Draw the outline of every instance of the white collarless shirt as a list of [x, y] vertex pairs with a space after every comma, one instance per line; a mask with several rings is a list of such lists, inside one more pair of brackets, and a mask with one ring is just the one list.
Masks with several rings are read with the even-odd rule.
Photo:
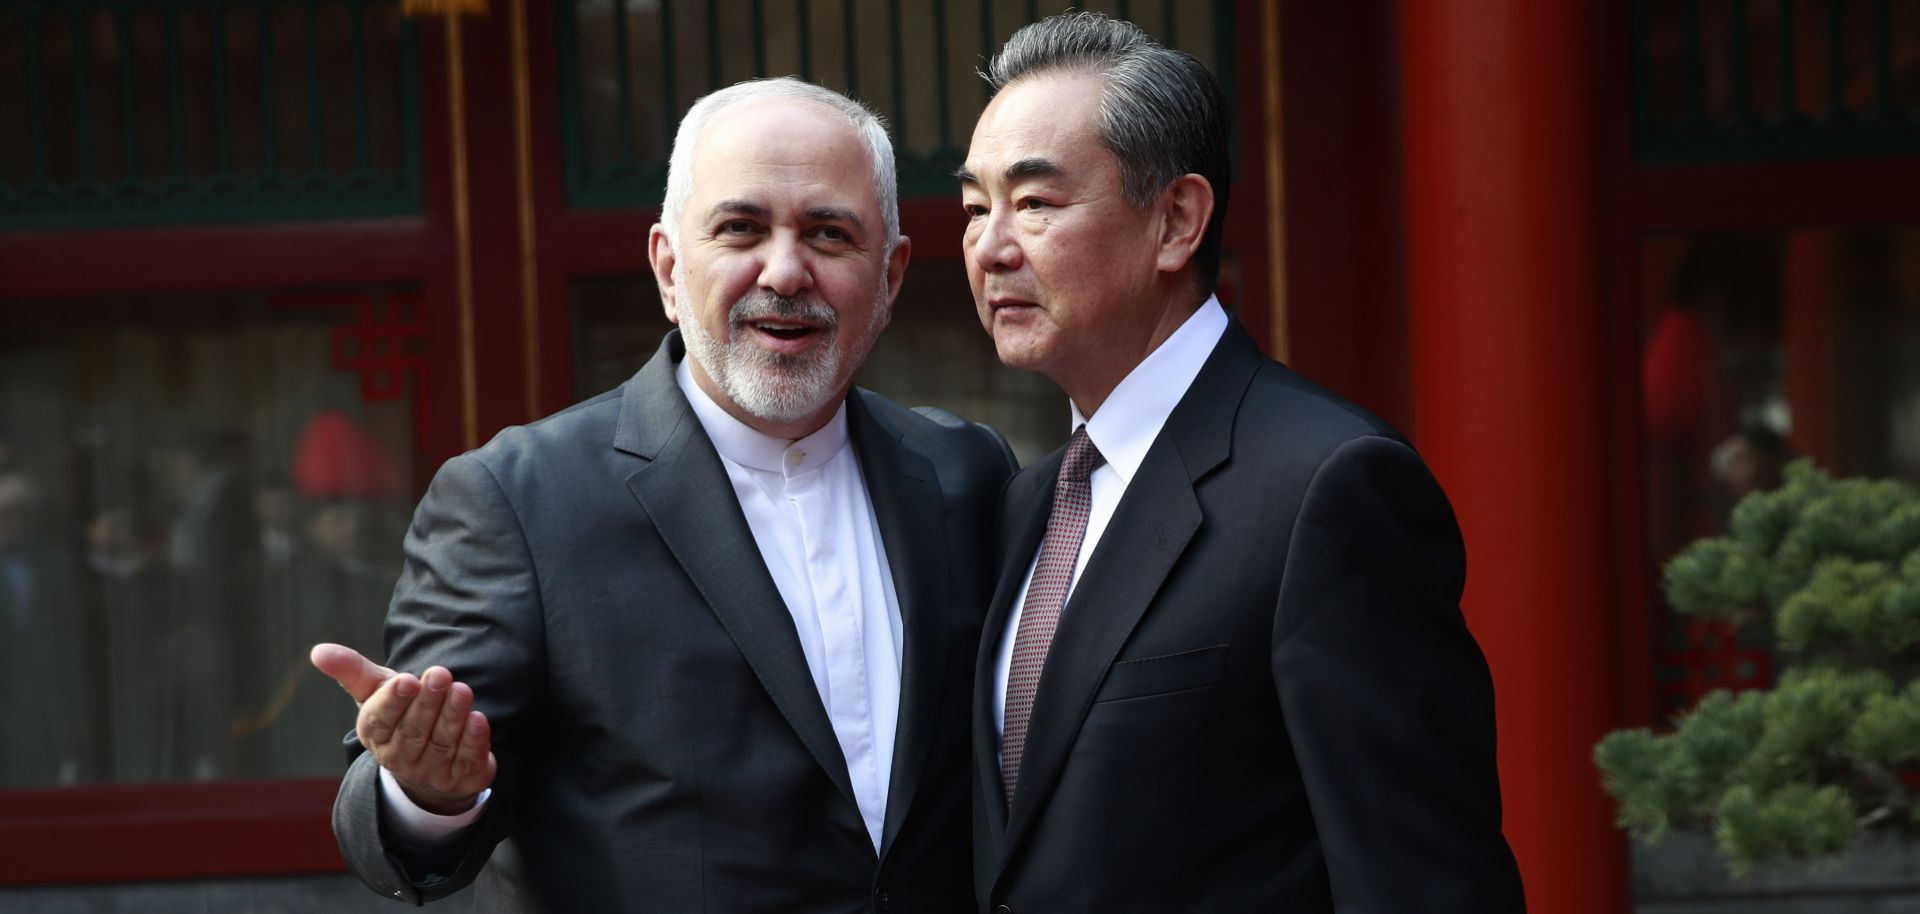
[[[1083, 426], [1105, 460], [1089, 477], [1091, 502], [1086, 530], [1068, 587], [1068, 600], [1127, 488], [1165, 424], [1227, 329], [1229, 318], [1216, 298], [1211, 297], [1172, 334], [1127, 374], [1090, 418], [1084, 416], [1076, 403], [1071, 405], [1072, 431]], [[996, 739], [1003, 737], [1007, 683], [1015, 638], [1038, 557], [1036, 552], [999, 640], [995, 667], [994, 718]]]
[[850, 447], [844, 402], [824, 427], [797, 441], [776, 438], [752, 429], [729, 414], [697, 385], [684, 358], [675, 373], [677, 381], [721, 458], [763, 560], [791, 616], [804, 655], [846, 761], [858, 806], [877, 851], [885, 812], [900, 697], [902, 619], [879, 528], [854, 450]]
[[[857, 805], [877, 852], [881, 840], [899, 709], [903, 635], [901, 611], [876, 518], [849, 435], [844, 402], [823, 428], [795, 442], [766, 435], [736, 419], [698, 387], [684, 358], [675, 372], [677, 382], [720, 457], [763, 562], [791, 616], [801, 648], [846, 762]], [[397, 832], [418, 843], [431, 844], [476, 821], [491, 792], [483, 792], [472, 810], [455, 816], [437, 816], [412, 804], [385, 769], [381, 771], [381, 793]]]

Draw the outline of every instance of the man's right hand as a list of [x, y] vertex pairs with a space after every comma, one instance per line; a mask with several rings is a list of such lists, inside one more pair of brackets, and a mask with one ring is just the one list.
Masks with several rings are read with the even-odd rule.
[[497, 763], [490, 750], [490, 727], [483, 713], [473, 709], [472, 688], [455, 680], [445, 667], [432, 666], [417, 677], [375, 664], [356, 651], [341, 645], [325, 643], [314, 646], [309, 659], [319, 670], [335, 680], [359, 705], [356, 734], [381, 767], [390, 772], [411, 800], [426, 811], [441, 815], [455, 815], [471, 809], [480, 792], [492, 784]]

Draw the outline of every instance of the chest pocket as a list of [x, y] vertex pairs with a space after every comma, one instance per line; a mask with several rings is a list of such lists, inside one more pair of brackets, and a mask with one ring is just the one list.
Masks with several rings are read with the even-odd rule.
[[1221, 644], [1174, 653], [1117, 662], [1111, 666], [1095, 698], [1096, 702], [1116, 701], [1204, 688], [1224, 682], [1228, 668], [1229, 644]]

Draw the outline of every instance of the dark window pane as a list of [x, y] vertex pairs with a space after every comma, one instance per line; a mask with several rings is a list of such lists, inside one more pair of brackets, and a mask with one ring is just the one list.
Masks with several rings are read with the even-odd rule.
[[[1803, 456], [1836, 476], [1890, 477], [1920, 483], [1920, 227], [1849, 230], [1815, 228], [1773, 233], [1716, 233], [1649, 239], [1642, 248], [1643, 394], [1648, 445], [1648, 541], [1655, 564], [1663, 563], [1698, 538], [1722, 534], [1739, 497], [1778, 486], [1783, 464]], [[1728, 683], [1764, 686], [1769, 638], [1762, 625], [1731, 630], [1724, 624], [1688, 620], [1663, 611], [1661, 712], [1682, 711], [1707, 688]]]
[[416, 391], [426, 353], [412, 293], [389, 289], [292, 294], [257, 293], [59, 303], [11, 302], [0, 308], [0, 627], [0, 697], [7, 723], [0, 749], [0, 786], [333, 774], [340, 769], [339, 739], [352, 724], [354, 706], [304, 659], [313, 642], [332, 639], [382, 657], [380, 625], [397, 570], [400, 538], [418, 488]]

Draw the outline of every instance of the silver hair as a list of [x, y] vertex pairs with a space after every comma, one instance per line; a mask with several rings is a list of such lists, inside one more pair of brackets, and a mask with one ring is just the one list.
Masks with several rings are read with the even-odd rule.
[[883, 120], [865, 105], [834, 91], [789, 76], [744, 81], [704, 96], [696, 101], [681, 121], [670, 154], [667, 182], [660, 223], [672, 250], [678, 251], [679, 221], [693, 187], [691, 158], [706, 123], [719, 113], [740, 104], [768, 100], [804, 101], [819, 104], [843, 115], [858, 134], [873, 166], [875, 195], [878, 202], [885, 231], [884, 254], [890, 254], [899, 240], [898, 194], [894, 152]]
[[1214, 210], [1195, 258], [1200, 282], [1210, 291], [1218, 282], [1221, 240], [1231, 179], [1229, 110], [1223, 89], [1213, 75], [1192, 55], [1164, 47], [1132, 23], [1092, 12], [1068, 12], [1019, 28], [980, 74], [997, 91], [1023, 77], [1060, 70], [1082, 70], [1105, 77], [1099, 115], [1101, 143], [1120, 161], [1124, 198], [1135, 208], [1146, 206], [1173, 181], [1187, 174], [1198, 174], [1211, 184], [1215, 200]]

